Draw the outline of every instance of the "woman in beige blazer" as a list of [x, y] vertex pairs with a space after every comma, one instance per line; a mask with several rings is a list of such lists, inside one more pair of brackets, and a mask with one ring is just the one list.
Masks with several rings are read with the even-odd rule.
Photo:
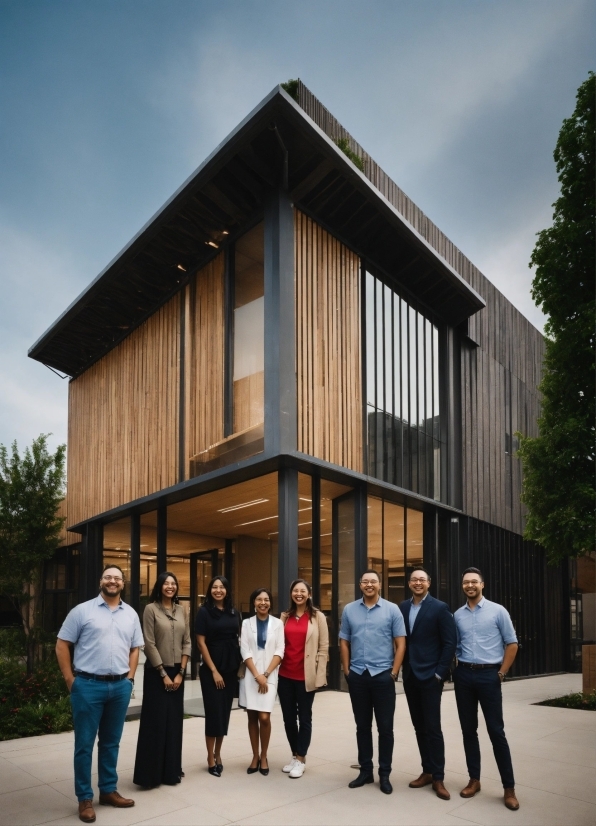
[[312, 734], [312, 707], [315, 691], [326, 684], [329, 639], [326, 616], [313, 606], [311, 585], [302, 578], [293, 582], [290, 588], [290, 608], [281, 614], [281, 620], [284, 624], [285, 649], [284, 658], [279, 670], [278, 691], [286, 734], [292, 753], [292, 760], [282, 769], [293, 779], [301, 778], [305, 770], [305, 760]]

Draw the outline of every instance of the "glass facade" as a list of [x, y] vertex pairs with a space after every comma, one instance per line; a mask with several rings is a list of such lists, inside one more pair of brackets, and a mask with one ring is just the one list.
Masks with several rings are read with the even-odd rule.
[[368, 471], [370, 475], [435, 500], [441, 501], [441, 461], [442, 455], [439, 380], [439, 332], [437, 326], [388, 286], [370, 273], [366, 273], [366, 408]]
[[406, 571], [423, 563], [423, 516], [422, 512], [374, 497], [369, 496], [367, 506], [368, 520], [368, 566], [378, 572], [382, 583], [382, 595], [387, 599], [399, 605], [409, 594], [406, 582]]

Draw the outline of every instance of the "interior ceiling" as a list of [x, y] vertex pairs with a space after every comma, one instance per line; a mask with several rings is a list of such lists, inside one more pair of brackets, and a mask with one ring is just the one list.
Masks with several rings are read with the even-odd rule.
[[283, 143], [287, 151], [287, 186], [295, 206], [302, 208], [371, 262], [384, 270], [446, 322], [456, 325], [483, 306], [483, 301], [428, 246], [357, 171], [347, 159], [281, 91], [272, 94], [203, 165], [29, 351], [29, 356], [74, 378], [112, 348], [178, 290], [195, 270], [200, 269], [218, 249], [263, 211], [265, 200], [272, 189], [285, 184]]

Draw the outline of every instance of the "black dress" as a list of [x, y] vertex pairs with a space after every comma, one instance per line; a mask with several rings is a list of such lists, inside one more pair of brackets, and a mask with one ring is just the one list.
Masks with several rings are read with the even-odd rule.
[[240, 626], [239, 613], [233, 609], [224, 611], [203, 606], [198, 611], [195, 622], [195, 634], [204, 636], [206, 645], [214, 665], [224, 680], [225, 686], [222, 690], [216, 687], [211, 670], [203, 663], [199, 669], [199, 673], [205, 712], [205, 735], [211, 737], [219, 737], [227, 735], [232, 703], [237, 694], [238, 680], [237, 673], [241, 660], [238, 635]]
[[[144, 671], [142, 713], [139, 731], [133, 781], [137, 785], [150, 788], [161, 784], [174, 785], [181, 782], [182, 768], [181, 764], [184, 708], [184, 683], [175, 691], [166, 691], [163, 681], [158, 672], [147, 663]], [[180, 663], [173, 667], [163, 666], [172, 681], [180, 670]]]

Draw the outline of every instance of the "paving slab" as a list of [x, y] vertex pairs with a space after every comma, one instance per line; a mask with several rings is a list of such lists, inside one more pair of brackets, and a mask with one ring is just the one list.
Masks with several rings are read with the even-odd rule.
[[[232, 712], [229, 733], [222, 751], [224, 770], [222, 778], [211, 777], [206, 770], [203, 718], [193, 717], [184, 721], [183, 765], [186, 776], [180, 785], [141, 791], [132, 781], [139, 721], [126, 722], [119, 755], [119, 792], [136, 800], [136, 806], [125, 811], [96, 805], [97, 823], [107, 826], [132, 826], [139, 824], [162, 826], [224, 826], [256, 824], [290, 826], [375, 823], [379, 826], [462, 826], [466, 824], [536, 826], [593, 826], [596, 821], [596, 785], [593, 781], [596, 762], [596, 713], [534, 705], [543, 699], [581, 690], [581, 676], [573, 674], [506, 682], [503, 688], [506, 728], [512, 752], [521, 809], [513, 813], [504, 808], [499, 776], [482, 717], [479, 732], [482, 754], [482, 792], [470, 801], [461, 799], [458, 792], [467, 784], [467, 770], [453, 691], [444, 692], [442, 711], [447, 761], [445, 782], [452, 795], [450, 801], [440, 801], [430, 788], [412, 790], [407, 784], [420, 773], [420, 761], [404, 695], [398, 692], [395, 720], [393, 795], [380, 794], [378, 783], [351, 791], [346, 785], [356, 774], [356, 737], [349, 698], [345, 693], [325, 692], [318, 695], [314, 704], [313, 738], [305, 775], [293, 781], [280, 771], [289, 758], [279, 706], [273, 710], [269, 776], [245, 774], [251, 758], [245, 712], [238, 710]], [[0, 826], [79, 824], [73, 786], [73, 734], [68, 733], [0, 742]], [[93, 784], [97, 784], [95, 761]]]

